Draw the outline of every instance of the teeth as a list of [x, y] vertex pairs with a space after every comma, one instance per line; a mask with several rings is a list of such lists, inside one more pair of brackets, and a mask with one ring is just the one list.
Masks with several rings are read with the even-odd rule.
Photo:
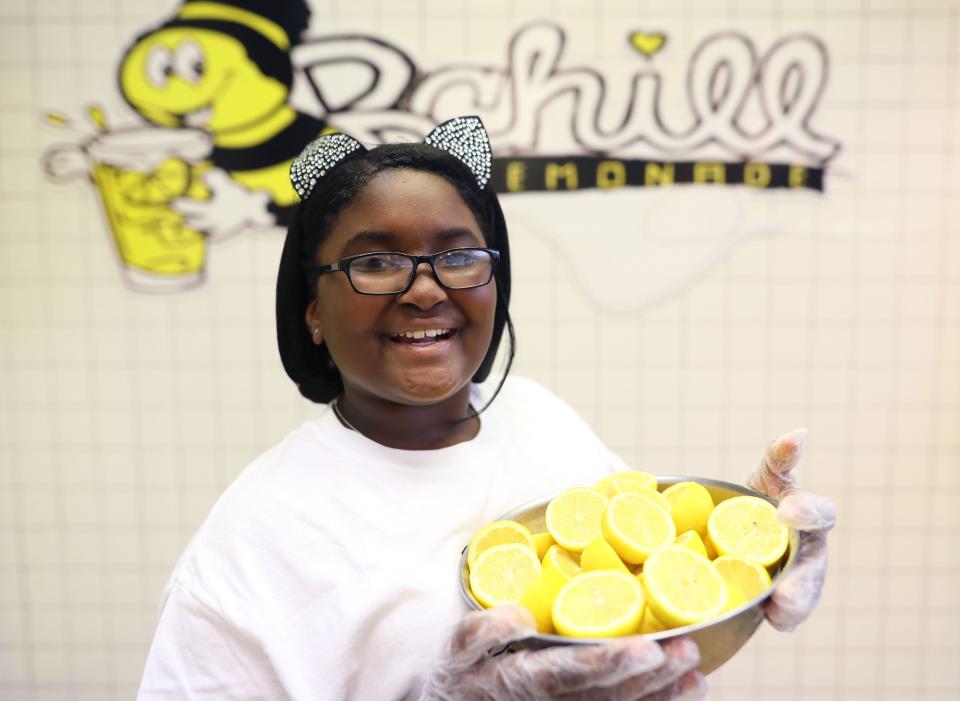
[[414, 339], [422, 339], [426, 337], [432, 338], [449, 333], [449, 329], [425, 329], [427, 330], [404, 331], [398, 332], [393, 335], [395, 337], [404, 337]]

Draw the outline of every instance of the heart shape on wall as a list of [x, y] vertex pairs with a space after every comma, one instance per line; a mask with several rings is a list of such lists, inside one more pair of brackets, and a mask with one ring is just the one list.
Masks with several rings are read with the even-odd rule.
[[648, 58], [650, 58], [661, 50], [665, 44], [667, 36], [662, 33], [632, 32], [629, 37], [630, 44], [641, 53]]

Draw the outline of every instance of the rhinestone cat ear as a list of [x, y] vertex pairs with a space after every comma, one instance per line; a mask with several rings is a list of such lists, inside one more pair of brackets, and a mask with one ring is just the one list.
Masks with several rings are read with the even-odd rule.
[[290, 179], [295, 190], [302, 200], [306, 199], [312, 191], [318, 180], [324, 176], [336, 165], [351, 153], [359, 149], [366, 151], [365, 147], [352, 137], [342, 133], [333, 133], [319, 136], [306, 146], [299, 156], [292, 161], [290, 168]]
[[481, 120], [476, 116], [464, 116], [452, 118], [438, 125], [425, 137], [424, 143], [448, 152], [470, 168], [477, 180], [479, 186], [482, 190], [491, 177], [492, 153], [489, 138]]

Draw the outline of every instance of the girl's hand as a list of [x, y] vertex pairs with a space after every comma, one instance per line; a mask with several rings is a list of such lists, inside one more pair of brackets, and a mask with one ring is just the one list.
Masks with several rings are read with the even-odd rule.
[[796, 487], [795, 469], [801, 457], [807, 436], [807, 429], [798, 429], [772, 442], [762, 460], [747, 480], [746, 485], [779, 501], [778, 519], [787, 526], [799, 530], [799, 551], [793, 569], [774, 591], [765, 608], [766, 618], [777, 630], [791, 631], [808, 616], [815, 607], [820, 597], [827, 569], [827, 533], [833, 526], [836, 520], [834, 505], [830, 499], [805, 492]]
[[423, 690], [420, 701], [478, 701], [492, 699], [500, 701], [544, 701], [551, 699], [578, 701], [601, 698], [613, 701], [658, 701], [670, 699], [702, 699], [707, 689], [704, 677], [695, 670], [700, 654], [690, 639], [674, 639], [662, 645], [640, 637], [619, 638], [601, 645], [572, 645], [500, 654], [508, 644], [535, 632], [533, 617], [521, 606], [503, 606], [467, 615], [457, 626]]

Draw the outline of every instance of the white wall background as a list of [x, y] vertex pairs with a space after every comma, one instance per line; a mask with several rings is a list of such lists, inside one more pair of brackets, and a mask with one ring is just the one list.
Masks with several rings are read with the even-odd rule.
[[[598, 65], [624, 61], [626, 32], [662, 29], [670, 39], [661, 65], [681, 69], [694, 45], [713, 30], [739, 28], [762, 47], [788, 32], [810, 31], [825, 40], [832, 74], [815, 124], [844, 143], [822, 197], [807, 193], [757, 193], [747, 204], [777, 231], [739, 244], [706, 273], [660, 304], [636, 313], [608, 313], [593, 305], [548, 234], [520, 221], [512, 228], [519, 355], [515, 371], [541, 380], [574, 404], [610, 445], [642, 469], [741, 480], [776, 434], [806, 424], [812, 437], [802, 473], [805, 487], [835, 498], [841, 519], [831, 538], [831, 571], [821, 607], [793, 636], [764, 629], [711, 680], [714, 699], [955, 699], [960, 691], [960, 508], [960, 51], [960, 4], [955, 0], [583, 2], [480, 2], [314, 2], [313, 34], [361, 32], [388, 37], [428, 67], [451, 61], [500, 62], [509, 33], [531, 18], [550, 17], [567, 27], [570, 58]], [[166, 576], [216, 497], [248, 461], [312, 413], [280, 368], [273, 339], [273, 283], [282, 235], [247, 235], [219, 244], [211, 251], [208, 282], [198, 290], [165, 296], [138, 295], [123, 287], [92, 189], [84, 183], [53, 185], [39, 171], [40, 153], [65, 134], [42, 124], [41, 113], [56, 108], [82, 121], [85, 105], [101, 102], [116, 123], [134, 122], [115, 89], [115, 68], [122, 46], [165, 15], [175, 3], [6, 0], [0, 7], [0, 567], [0, 698], [19, 699], [131, 699], [139, 679]], [[612, 222], [598, 211], [596, 237]]]

